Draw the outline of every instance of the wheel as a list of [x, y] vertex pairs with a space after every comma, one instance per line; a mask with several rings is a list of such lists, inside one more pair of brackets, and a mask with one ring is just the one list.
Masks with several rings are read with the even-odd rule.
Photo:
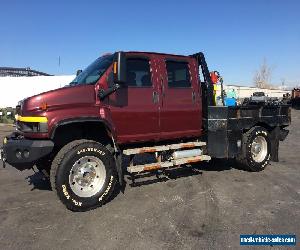
[[269, 133], [265, 128], [259, 126], [255, 126], [243, 135], [243, 145], [242, 147], [243, 151], [242, 156], [238, 159], [240, 163], [250, 171], [260, 171], [264, 169], [268, 164], [270, 160], [270, 152], [271, 146], [270, 142]]
[[116, 183], [116, 170], [114, 164], [114, 160], [112, 155], [106, 147], [99, 143], [91, 140], [76, 140], [64, 146], [58, 153], [52, 163], [50, 173], [50, 179], [52, 190], [56, 190], [58, 197], [67, 208], [73, 211], [86, 211], [103, 205], [112, 194]]

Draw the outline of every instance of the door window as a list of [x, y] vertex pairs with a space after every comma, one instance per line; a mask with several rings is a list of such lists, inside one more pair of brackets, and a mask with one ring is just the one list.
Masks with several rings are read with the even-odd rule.
[[127, 82], [128, 86], [139, 87], [151, 87], [152, 85], [151, 79], [150, 64], [148, 59], [132, 58], [128, 58], [127, 61]]
[[189, 70], [188, 63], [186, 62], [182, 62], [168, 61], [166, 62], [168, 81], [168, 87], [173, 88], [182, 88], [186, 87], [187, 88], [191, 87], [190, 75]]

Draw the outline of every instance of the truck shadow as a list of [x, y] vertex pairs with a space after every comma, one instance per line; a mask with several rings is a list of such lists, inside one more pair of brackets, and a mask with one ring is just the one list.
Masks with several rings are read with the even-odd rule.
[[51, 185], [49, 179], [45, 177], [42, 173], [38, 172], [33, 173], [35, 174], [30, 175], [25, 178], [28, 182], [29, 183], [27, 184], [32, 186], [31, 192], [32, 191], [36, 189], [41, 190], [46, 190], [51, 191]]
[[183, 166], [165, 170], [166, 171], [161, 171], [147, 172], [139, 174], [135, 176], [131, 175], [127, 175], [127, 183], [132, 187], [137, 187], [145, 185], [153, 184], [161, 182], [166, 182], [169, 180], [173, 180], [193, 176], [198, 175], [202, 175], [203, 171], [224, 171], [234, 169], [240, 169], [239, 165], [233, 160], [221, 160], [215, 159], [209, 162], [200, 163], [189, 165], [183, 165]]
[[300, 110], [300, 105], [299, 104], [297, 105], [293, 105], [292, 108], [296, 110]]
[[138, 187], [140, 186], [153, 184], [161, 182], [165, 182], [169, 180], [173, 180], [177, 179], [191, 176], [196, 175], [202, 175], [202, 172], [195, 169], [191, 167], [183, 167], [181, 168], [171, 169], [164, 171], [159, 171], [143, 173], [137, 175], [133, 177], [132, 175], [127, 175], [127, 179], [126, 182], [129, 183], [129, 186], [134, 187]]
[[[163, 171], [159, 171], [147, 172], [134, 176], [125, 173], [125, 181], [126, 183], [124, 187], [120, 188], [123, 193], [127, 186], [136, 187], [153, 184], [161, 182], [165, 182], [169, 180], [174, 180], [191, 176], [202, 175], [203, 171], [224, 171], [234, 169], [241, 169], [237, 163], [233, 160], [222, 160], [214, 159], [209, 162], [197, 163], [190, 165], [185, 165]], [[43, 174], [39, 172], [36, 172], [31, 175], [27, 176], [26, 179], [28, 181], [28, 185], [32, 186], [31, 192], [36, 189], [41, 190], [46, 190], [51, 191], [51, 185], [49, 179], [45, 178]], [[126, 167], [124, 165], [124, 170]]]
[[197, 163], [193, 166], [204, 171], [224, 171], [234, 169], [241, 169], [241, 168], [237, 162], [233, 159], [213, 159], [209, 162]]

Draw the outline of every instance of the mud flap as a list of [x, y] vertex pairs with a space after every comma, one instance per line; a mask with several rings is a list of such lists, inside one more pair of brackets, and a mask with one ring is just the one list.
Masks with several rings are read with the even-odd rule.
[[271, 147], [270, 153], [271, 155], [270, 160], [276, 162], [280, 161], [279, 160], [278, 154], [279, 148], [280, 133], [280, 129], [279, 127], [275, 127], [270, 133]]
[[117, 170], [119, 183], [121, 187], [121, 190], [123, 190], [124, 182], [124, 175], [122, 167], [122, 154], [119, 152], [117, 152], [114, 157], [115, 158], [116, 168]]
[[278, 162], [279, 160], [278, 154], [279, 148], [279, 140], [271, 140], [271, 153], [270, 151], [271, 155], [270, 160], [274, 162]]

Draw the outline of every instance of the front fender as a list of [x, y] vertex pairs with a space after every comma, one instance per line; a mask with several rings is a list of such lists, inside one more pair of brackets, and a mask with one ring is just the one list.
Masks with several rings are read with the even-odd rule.
[[70, 118], [62, 120], [56, 123], [53, 127], [49, 132], [49, 135], [50, 139], [53, 139], [55, 135], [55, 133], [60, 126], [63, 126], [69, 124], [75, 123], [94, 122], [98, 122], [105, 125], [106, 128], [113, 138], [117, 138], [115, 136], [115, 130], [107, 120], [99, 118], [100, 117], [78, 117], [74, 118]]

